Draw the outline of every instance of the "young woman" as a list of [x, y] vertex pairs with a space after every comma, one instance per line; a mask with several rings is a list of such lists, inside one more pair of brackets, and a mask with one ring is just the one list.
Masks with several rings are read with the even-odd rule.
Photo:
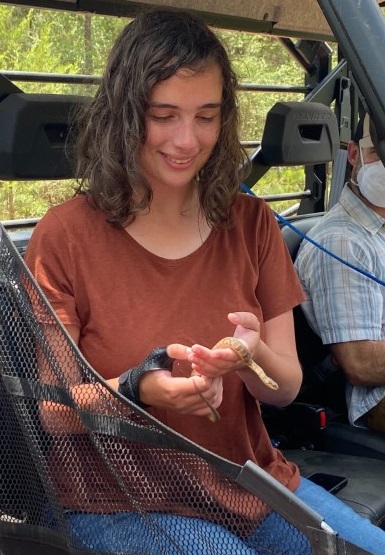
[[[90, 364], [115, 388], [124, 393], [170, 427], [204, 447], [241, 465], [252, 459], [292, 491], [317, 506], [329, 524], [348, 539], [379, 554], [385, 552], [384, 535], [319, 487], [300, 479], [298, 469], [273, 448], [261, 418], [259, 402], [283, 406], [293, 401], [301, 384], [301, 371], [296, 352], [292, 310], [304, 298], [272, 212], [263, 201], [239, 193], [240, 167], [245, 162], [237, 131], [236, 80], [225, 50], [215, 34], [200, 21], [182, 12], [154, 11], [139, 16], [123, 30], [111, 52], [99, 90], [80, 121], [77, 157], [81, 186], [77, 197], [48, 211], [35, 230], [26, 255], [27, 262], [64, 325]], [[115, 514], [100, 514], [100, 507], [89, 505], [89, 513], [73, 511], [68, 517], [83, 545], [91, 546], [86, 531], [98, 529], [101, 551], [130, 551], [130, 541], [140, 536], [140, 526], [122, 502]], [[249, 537], [268, 538], [277, 553], [310, 553], [306, 538], [301, 549], [291, 544], [284, 525], [270, 516]], [[220, 339], [227, 336], [238, 338], [279, 389], [269, 389], [229, 347], [211, 349]], [[214, 533], [230, 536], [230, 553], [256, 553], [226, 529], [202, 520], [201, 534], [209, 539]], [[69, 434], [82, 432], [73, 419], [60, 412], [58, 424], [51, 406], [42, 410], [45, 425]], [[171, 535], [177, 527], [197, 526], [195, 518], [157, 513], [155, 505], [152, 509]], [[74, 395], [89, 408], [99, 400], [91, 385], [81, 383]], [[150, 371], [142, 363], [151, 350], [166, 344], [162, 365]], [[206, 553], [196, 533], [186, 533], [186, 552]], [[218, 412], [221, 419], [211, 425], [206, 418]], [[148, 553], [157, 553], [157, 545], [145, 547]], [[62, 504], [72, 509], [68, 495]]]

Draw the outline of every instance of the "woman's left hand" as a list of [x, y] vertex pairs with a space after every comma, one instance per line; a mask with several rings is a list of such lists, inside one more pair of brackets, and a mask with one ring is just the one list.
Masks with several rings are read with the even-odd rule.
[[274, 383], [277, 387], [269, 388], [261, 381], [260, 376], [251, 370], [231, 347], [210, 349], [199, 345], [193, 345], [187, 353], [187, 359], [197, 373], [212, 378], [220, 376], [235, 370], [253, 397], [264, 403], [279, 406], [285, 406], [293, 401], [298, 393], [302, 379], [302, 373], [297, 354], [296, 349], [292, 309], [287, 312], [273, 318], [264, 323], [264, 340], [262, 341], [260, 335], [260, 323], [254, 314], [247, 312], [235, 312], [228, 315], [229, 321], [235, 325], [234, 337], [242, 341], [249, 351], [251, 357], [255, 362]]
[[[188, 360], [191, 364], [193, 369], [200, 374], [210, 377], [217, 377], [234, 370], [239, 370], [245, 366], [233, 349], [227, 347], [211, 349], [195, 343], [190, 349], [188, 356]], [[257, 317], [253, 314], [248, 312], [235, 312], [228, 315], [229, 321], [236, 326], [234, 334], [234, 337], [243, 341], [253, 357], [257, 356], [258, 348], [260, 341], [260, 324]]]

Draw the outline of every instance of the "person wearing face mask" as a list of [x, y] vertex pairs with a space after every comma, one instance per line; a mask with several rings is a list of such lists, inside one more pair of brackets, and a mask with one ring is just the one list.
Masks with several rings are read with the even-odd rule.
[[[354, 185], [358, 187], [359, 192], [364, 202], [367, 201], [374, 211], [379, 208], [385, 208], [385, 196], [384, 192], [385, 174], [385, 168], [376, 151], [372, 142], [369, 129], [370, 125], [370, 118], [367, 113], [358, 125], [352, 146], [353, 152], [358, 141], [359, 149], [359, 158], [360, 166], [358, 166], [356, 181], [354, 181], [354, 176], [351, 177]], [[363, 149], [367, 150], [364, 155]], [[380, 210], [379, 214], [383, 216]], [[362, 134], [362, 138], [358, 137]]]
[[349, 420], [351, 424], [368, 428], [385, 433], [385, 287], [378, 281], [385, 281], [385, 168], [376, 151], [370, 135], [370, 115], [364, 114], [359, 121], [353, 140], [348, 143], [347, 150], [348, 160], [351, 165], [351, 180], [344, 186], [339, 201], [308, 234], [314, 241], [357, 268], [376, 277], [376, 281], [342, 263], [308, 242], [303, 241], [295, 263], [306, 297], [302, 307], [310, 325], [330, 350], [333, 362], [343, 370], [347, 378], [346, 393]]

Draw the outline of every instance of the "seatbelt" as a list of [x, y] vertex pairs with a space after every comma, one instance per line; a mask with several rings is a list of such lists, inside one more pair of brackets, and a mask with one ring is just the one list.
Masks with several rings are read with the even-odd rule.
[[[385, 287], [385, 282], [374, 275], [358, 267], [353, 265], [347, 261], [343, 259], [334, 253], [322, 246], [300, 230], [288, 220], [276, 212], [274, 210], [273, 212], [275, 216], [278, 221], [287, 226], [304, 239], [312, 244], [317, 248], [338, 261], [357, 272], [374, 281], [380, 285]], [[257, 196], [243, 181], [240, 185], [241, 190], [242, 190], [246, 193], [256, 197]]]
[[335, 157], [333, 164], [333, 171], [329, 196], [327, 210], [330, 210], [338, 201], [345, 183], [346, 170], [347, 164], [347, 153], [346, 149], [339, 149]]

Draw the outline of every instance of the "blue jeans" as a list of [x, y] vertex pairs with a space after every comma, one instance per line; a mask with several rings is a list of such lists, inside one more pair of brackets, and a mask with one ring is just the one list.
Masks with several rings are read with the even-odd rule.
[[[266, 553], [278, 555], [311, 555], [311, 548], [307, 538], [276, 513], [269, 515], [249, 538], [242, 540], [224, 528], [214, 523], [196, 518], [187, 518], [169, 514], [149, 513], [144, 516], [133, 513], [118, 512], [113, 514], [102, 515], [81, 513], [69, 513], [68, 520], [73, 540], [76, 546], [98, 551], [157, 555], [163, 550], [172, 555], [186, 554], [191, 555], [210, 555], [219, 553], [235, 555], [262, 555]], [[343, 538], [375, 555], [385, 555], [385, 532], [360, 516], [333, 495], [306, 479], [301, 477], [301, 483], [295, 494], [324, 517], [326, 522]]]
[[298, 497], [324, 517], [326, 523], [330, 526], [337, 532], [339, 536], [364, 549], [374, 555], [385, 555], [385, 531], [378, 527], [371, 524], [369, 519], [363, 518], [354, 511], [343, 502], [336, 497], [305, 478], [301, 478], [301, 482], [299, 487], [295, 493]]

